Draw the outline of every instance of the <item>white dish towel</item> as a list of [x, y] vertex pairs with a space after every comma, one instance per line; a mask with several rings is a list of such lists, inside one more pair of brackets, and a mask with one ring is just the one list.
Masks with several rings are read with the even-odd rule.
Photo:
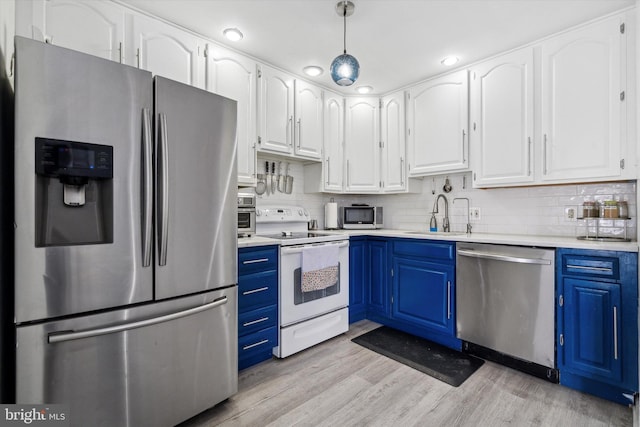
[[302, 252], [302, 261], [301, 265], [302, 275], [301, 286], [303, 292], [307, 292], [325, 289], [336, 284], [338, 277], [338, 267], [339, 247], [335, 244], [303, 247]]

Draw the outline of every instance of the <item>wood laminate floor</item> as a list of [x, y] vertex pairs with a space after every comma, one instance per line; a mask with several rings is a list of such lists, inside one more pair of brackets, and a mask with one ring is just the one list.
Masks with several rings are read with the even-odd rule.
[[353, 338], [380, 325], [366, 320], [351, 325], [349, 332], [285, 359], [273, 359], [240, 372], [238, 393], [215, 407], [184, 423], [181, 427], [230, 426], [445, 426], [577, 426], [632, 426], [632, 412], [630, 408], [569, 389], [493, 363], [487, 362], [463, 384], [456, 388], [351, 342]]

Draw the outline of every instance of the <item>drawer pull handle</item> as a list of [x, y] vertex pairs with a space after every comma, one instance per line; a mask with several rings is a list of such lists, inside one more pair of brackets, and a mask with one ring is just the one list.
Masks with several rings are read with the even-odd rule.
[[267, 262], [269, 261], [269, 258], [262, 258], [258, 259], [250, 260], [243, 261], [243, 265], [258, 263]]
[[262, 318], [248, 322], [243, 323], [243, 325], [244, 327], [249, 326], [263, 322], [269, 320], [269, 317], [264, 317]]
[[248, 295], [259, 292], [265, 291], [269, 289], [269, 287], [261, 287], [263, 288], [259, 288], [243, 292], [243, 295]]
[[269, 342], [268, 338], [253, 344], [248, 345], [243, 347], [243, 350], [247, 350], [253, 348]]
[[566, 267], [568, 268], [582, 270], [594, 271], [605, 272], [612, 272], [612, 268], [602, 267], [595, 267], [576, 265], [572, 265], [568, 264]]

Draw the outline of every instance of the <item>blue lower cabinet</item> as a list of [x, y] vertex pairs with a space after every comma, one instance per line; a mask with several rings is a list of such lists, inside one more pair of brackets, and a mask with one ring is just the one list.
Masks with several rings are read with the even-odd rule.
[[428, 329], [448, 335], [454, 335], [455, 318], [453, 308], [453, 267], [417, 259], [412, 259], [401, 257], [393, 257], [393, 289], [392, 318], [409, 322]]
[[385, 325], [419, 336], [426, 338], [455, 349], [461, 349], [461, 342], [455, 337], [455, 244], [451, 242], [433, 241], [417, 239], [367, 237], [368, 255], [365, 259], [368, 264], [368, 285], [366, 289], [366, 318]]
[[561, 384], [624, 404], [633, 403], [633, 394], [638, 391], [638, 344], [637, 305], [638, 301], [637, 278], [637, 253], [560, 249], [556, 252], [557, 308], [557, 356]]
[[367, 287], [369, 280], [369, 264], [368, 260], [369, 246], [365, 237], [351, 237], [349, 243], [349, 324], [366, 318], [367, 302]]
[[238, 305], [238, 365], [240, 370], [271, 358], [272, 354], [272, 349], [278, 345], [278, 262], [279, 246], [261, 246], [253, 248], [240, 248], [238, 254], [238, 286], [239, 290]]
[[272, 327], [260, 330], [251, 334], [239, 337], [239, 351], [238, 356], [239, 366], [239, 370], [249, 367], [272, 357], [272, 350], [277, 344], [277, 339], [278, 335], [277, 326]]
[[369, 316], [379, 316], [385, 318], [390, 317], [390, 294], [389, 290], [390, 270], [388, 266], [389, 246], [389, 239], [369, 239], [369, 261], [370, 267], [369, 271], [370, 277], [368, 289], [367, 308], [367, 312]]

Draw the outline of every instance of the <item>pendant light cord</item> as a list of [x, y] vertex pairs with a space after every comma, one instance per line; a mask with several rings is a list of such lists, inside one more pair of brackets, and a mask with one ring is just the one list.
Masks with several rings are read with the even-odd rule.
[[346, 48], [346, 22], [347, 4], [347, 0], [343, 1], [343, 42], [344, 54], [346, 54], [347, 53]]

